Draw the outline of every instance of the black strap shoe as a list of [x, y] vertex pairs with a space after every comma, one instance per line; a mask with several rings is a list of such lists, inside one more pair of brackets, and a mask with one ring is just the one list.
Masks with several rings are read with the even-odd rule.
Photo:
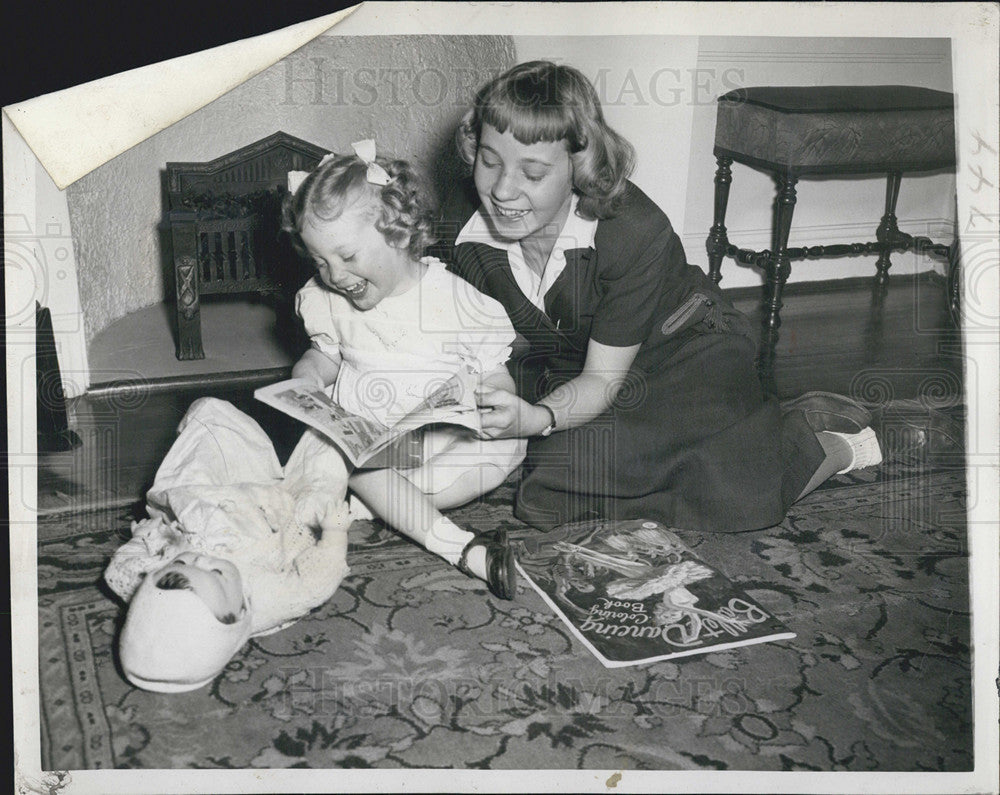
[[477, 546], [484, 546], [486, 553], [486, 583], [491, 593], [498, 598], [511, 601], [516, 593], [516, 571], [513, 552], [505, 530], [499, 529], [492, 532], [478, 535], [464, 547], [457, 565], [457, 569], [470, 576], [477, 576], [469, 569], [467, 560], [469, 552]]

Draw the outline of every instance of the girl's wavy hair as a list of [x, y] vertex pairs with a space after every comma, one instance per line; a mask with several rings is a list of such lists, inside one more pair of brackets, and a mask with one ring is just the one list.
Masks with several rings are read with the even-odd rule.
[[575, 68], [544, 61], [533, 61], [517, 65], [482, 87], [477, 94], [472, 107], [464, 116], [455, 135], [461, 157], [469, 164], [473, 164], [483, 126], [489, 124], [503, 134], [508, 130], [523, 144], [566, 141], [573, 169], [573, 187], [579, 193], [578, 214], [590, 220], [613, 217], [617, 212], [635, 163], [635, 151], [631, 144], [606, 123], [597, 94], [590, 82]]
[[425, 248], [436, 240], [432, 233], [436, 209], [422, 178], [408, 161], [377, 157], [376, 162], [384, 168], [392, 180], [384, 186], [369, 183], [366, 178], [367, 164], [358, 157], [352, 154], [335, 156], [312, 171], [294, 193], [286, 196], [283, 204], [282, 229], [289, 234], [296, 250], [303, 256], [309, 255], [301, 239], [302, 226], [307, 215], [312, 215], [322, 221], [333, 221], [340, 217], [348, 207], [361, 200], [370, 202], [375, 227], [390, 245], [401, 248], [405, 246], [414, 258], [422, 256]]

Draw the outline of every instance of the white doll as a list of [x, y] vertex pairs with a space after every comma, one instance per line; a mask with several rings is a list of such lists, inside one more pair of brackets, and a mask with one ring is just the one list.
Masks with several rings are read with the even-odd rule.
[[329, 599], [349, 570], [346, 563], [347, 534], [350, 518], [346, 501], [347, 471], [339, 453], [319, 436], [308, 430], [282, 469], [269, 440], [257, 423], [227, 402], [206, 397], [192, 404], [179, 426], [177, 438], [161, 465], [146, 500], [150, 519], [133, 525], [133, 537], [115, 553], [104, 575], [110, 587], [130, 605], [118, 643], [122, 668], [131, 682], [145, 689], [167, 693], [195, 689], [214, 679], [250, 636], [277, 631]]

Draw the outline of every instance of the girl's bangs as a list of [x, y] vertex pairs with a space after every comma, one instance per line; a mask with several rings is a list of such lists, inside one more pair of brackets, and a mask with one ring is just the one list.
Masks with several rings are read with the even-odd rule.
[[530, 104], [514, 101], [511, 97], [495, 98], [481, 109], [481, 124], [488, 124], [503, 133], [509, 130], [520, 143], [528, 145], [540, 142], [552, 142], [572, 139], [574, 135], [573, 122], [564, 105], [539, 103]]

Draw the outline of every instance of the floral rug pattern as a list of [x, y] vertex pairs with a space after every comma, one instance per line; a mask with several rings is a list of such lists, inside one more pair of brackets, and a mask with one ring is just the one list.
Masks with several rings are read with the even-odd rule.
[[[136, 690], [121, 677], [112, 647], [122, 610], [97, 582], [104, 562], [129, 533], [128, 511], [40, 519], [38, 570], [43, 769], [61, 770], [105, 768], [240, 768], [699, 769], [835, 771], [958, 771], [972, 769], [971, 668], [964, 473], [960, 456], [951, 461], [893, 463], [835, 478], [794, 508], [782, 525], [757, 532], [713, 536], [679, 532], [683, 540], [798, 634], [794, 639], [636, 667], [605, 670], [524, 582], [513, 602], [497, 601], [475, 582], [372, 521], [351, 527], [350, 574], [331, 601], [281, 633], [252, 640], [210, 686], [193, 693], [162, 695]], [[482, 530], [503, 524], [518, 538], [531, 531], [511, 517], [511, 484], [453, 514], [459, 523]]]

